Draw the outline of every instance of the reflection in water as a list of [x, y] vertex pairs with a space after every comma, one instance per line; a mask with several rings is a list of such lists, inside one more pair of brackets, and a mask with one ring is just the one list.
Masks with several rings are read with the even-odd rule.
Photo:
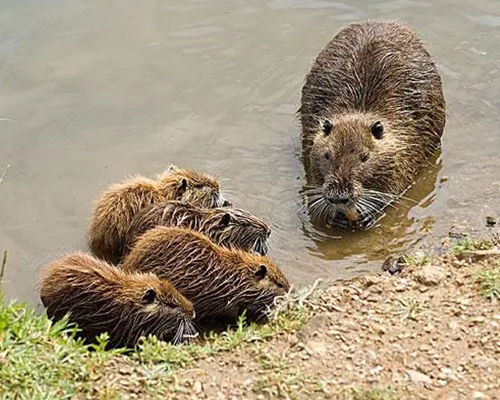
[[315, 247], [310, 249], [311, 253], [326, 260], [337, 260], [356, 255], [363, 255], [362, 260], [380, 260], [395, 252], [405, 251], [418, 242], [426, 231], [430, 231], [434, 222], [434, 218], [430, 216], [420, 219], [412, 216], [415, 209], [425, 209], [431, 205], [436, 195], [438, 188], [437, 176], [442, 167], [442, 160], [429, 160], [430, 165], [422, 170], [416, 178], [415, 183], [398, 201], [393, 203], [385, 209], [385, 216], [378, 221], [376, 225], [369, 229], [358, 231], [350, 231], [337, 228], [327, 225], [323, 222], [312, 218], [306, 207], [307, 199], [303, 196], [304, 212], [300, 214], [303, 233], [314, 241]]

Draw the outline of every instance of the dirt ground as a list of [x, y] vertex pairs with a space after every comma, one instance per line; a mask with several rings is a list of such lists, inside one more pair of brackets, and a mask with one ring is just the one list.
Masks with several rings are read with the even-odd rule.
[[[447, 255], [423, 265], [409, 266], [396, 276], [385, 272], [348, 281], [334, 283], [319, 290], [319, 297], [303, 300], [314, 310], [314, 316], [299, 331], [280, 335], [269, 340], [257, 339], [234, 350], [200, 358], [188, 369], [172, 374], [171, 386], [165, 393], [164, 398], [181, 399], [357, 399], [377, 400], [394, 399], [500, 399], [500, 303], [481, 294], [478, 272], [498, 269], [500, 256], [488, 254], [483, 256]], [[122, 398], [144, 398], [140, 383], [132, 383], [129, 378], [134, 372], [135, 365], [126, 365], [121, 361], [111, 369], [107, 379], [114, 387], [121, 386]]]

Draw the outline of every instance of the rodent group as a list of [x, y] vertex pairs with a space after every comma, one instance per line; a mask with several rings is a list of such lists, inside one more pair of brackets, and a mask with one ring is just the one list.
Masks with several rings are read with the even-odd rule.
[[179, 343], [196, 335], [198, 329], [214, 318], [235, 319], [245, 311], [249, 320], [264, 321], [276, 297], [285, 295], [291, 286], [282, 272], [266, 255], [270, 228], [264, 221], [244, 210], [236, 209], [222, 196], [220, 185], [216, 179], [208, 174], [172, 166], [153, 180], [138, 175], [112, 186], [97, 199], [90, 220], [87, 235], [88, 243], [93, 255], [77, 252], [66, 256], [50, 264], [44, 271], [41, 278], [40, 296], [50, 318], [60, 319], [69, 314], [70, 321], [77, 324], [83, 337], [91, 341], [99, 334], [108, 332], [110, 347], [134, 347], [142, 336], [155, 335], [161, 340]]

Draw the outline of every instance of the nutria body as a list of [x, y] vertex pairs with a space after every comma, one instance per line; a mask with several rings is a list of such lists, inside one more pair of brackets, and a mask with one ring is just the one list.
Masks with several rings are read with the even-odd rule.
[[440, 76], [427, 50], [411, 30], [398, 24], [370, 22], [350, 25], [338, 33], [318, 56], [306, 78], [302, 91], [300, 114], [305, 165], [312, 186], [308, 192], [314, 199], [313, 212], [329, 220], [342, 215], [362, 226], [372, 221], [381, 210], [411, 185], [415, 175], [430, 155], [439, 150], [445, 122], [445, 104]]
[[267, 240], [271, 232], [267, 224], [260, 219], [246, 211], [227, 207], [206, 209], [178, 201], [168, 201], [150, 205], [142, 209], [133, 220], [127, 236], [123, 255], [127, 254], [139, 236], [148, 230], [158, 226], [167, 226], [188, 228], [202, 233], [215, 243], [224, 247], [256, 252], [262, 255], [267, 254]]
[[148, 231], [141, 236], [130, 253], [124, 260], [122, 267], [126, 272], [152, 272], [161, 278], [168, 279], [173, 283], [177, 290], [192, 302], [196, 310], [198, 321], [210, 317], [224, 317], [235, 318], [242, 310], [247, 310], [247, 316], [252, 320], [263, 319], [268, 308], [277, 296], [284, 295], [289, 289], [289, 283], [283, 274], [268, 257], [256, 255], [237, 250], [226, 249], [215, 244], [202, 234], [185, 228], [157, 227]]
[[50, 264], [42, 274], [40, 296], [50, 318], [58, 320], [70, 312], [70, 321], [78, 324], [83, 336], [91, 341], [98, 335], [107, 331], [109, 335], [109, 345], [113, 347], [133, 347], [142, 335], [156, 335], [160, 340], [180, 342], [185, 334], [193, 335], [194, 331], [192, 320], [194, 313], [193, 305], [186, 299], [166, 280], [161, 280], [152, 274], [142, 273], [127, 274], [118, 268], [84, 253], [74, 253]]
[[107, 261], [115, 264], [120, 262], [131, 222], [135, 216], [142, 208], [154, 203], [169, 200], [178, 200], [207, 208], [221, 206], [223, 201], [220, 191], [220, 186], [216, 179], [206, 174], [190, 170], [173, 167], [158, 177], [156, 181], [141, 176], [137, 176], [120, 183], [112, 185], [108, 190], [103, 193], [96, 203], [91, 218], [87, 235], [89, 247], [96, 256]]

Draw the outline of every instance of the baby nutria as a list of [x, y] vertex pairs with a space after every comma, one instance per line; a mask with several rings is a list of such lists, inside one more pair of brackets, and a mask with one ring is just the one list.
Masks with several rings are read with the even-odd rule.
[[174, 226], [188, 228], [202, 233], [217, 244], [224, 247], [256, 252], [262, 255], [266, 254], [268, 249], [267, 244], [271, 231], [267, 224], [250, 213], [243, 210], [228, 208], [221, 208], [205, 209], [189, 204], [177, 201], [168, 201], [150, 205], [142, 209], [133, 220], [124, 243], [123, 255], [129, 252], [137, 238], [148, 230], [158, 226]]
[[395, 23], [366, 22], [350, 25], [338, 33], [320, 53], [307, 76], [302, 91], [300, 114], [305, 165], [312, 188], [305, 193], [311, 197], [311, 214], [325, 218], [328, 222], [351, 221], [351, 226], [368, 227], [377, 219], [383, 208], [396, 199], [412, 184], [415, 175], [429, 156], [439, 150], [445, 122], [445, 104], [440, 76], [431, 57], [420, 40], [410, 29]]
[[76, 323], [82, 331], [82, 336], [91, 341], [99, 334], [107, 332], [109, 336], [109, 347], [134, 347], [141, 336], [154, 335], [161, 340], [178, 343], [187, 335], [193, 335], [195, 331], [192, 321], [194, 314], [193, 305], [176, 290], [169, 281], [160, 279], [153, 274], [145, 273], [134, 273], [128, 274], [116, 267], [84, 253], [74, 253], [50, 264], [43, 273], [41, 280], [41, 299], [50, 318], [58, 320], [70, 312], [70, 321]]
[[220, 192], [220, 186], [216, 179], [206, 174], [171, 166], [166, 172], [159, 176], [156, 181], [139, 176], [111, 186], [97, 201], [91, 219], [87, 236], [90, 249], [98, 257], [115, 264], [120, 262], [129, 228], [134, 216], [144, 207], [150, 204], [168, 200], [179, 200], [202, 207], [209, 208], [225, 205]]
[[274, 299], [278, 296], [286, 294], [290, 286], [284, 275], [272, 262], [268, 257], [248, 253], [238, 250], [227, 249], [215, 244], [202, 234], [185, 228], [163, 227], [159, 226], [146, 232], [140, 237], [128, 256], [124, 260], [122, 267], [125, 272], [152, 272], [161, 278], [170, 280], [177, 290], [193, 303], [199, 320], [209, 317], [219, 317], [236, 318], [243, 310], [247, 310], [247, 315], [250, 320], [265, 320], [267, 308], [273, 305]]

